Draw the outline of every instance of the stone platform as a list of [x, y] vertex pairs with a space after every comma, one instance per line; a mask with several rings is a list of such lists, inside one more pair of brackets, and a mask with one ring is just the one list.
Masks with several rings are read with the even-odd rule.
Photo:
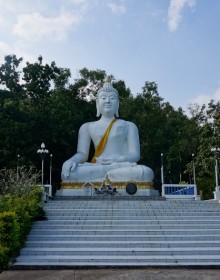
[[220, 267], [220, 204], [216, 202], [202, 201], [161, 200], [133, 199], [73, 199], [64, 197], [61, 199], [57, 198], [45, 204], [47, 220], [35, 222], [24, 246], [12, 269], [53, 268], [121, 267]]
[[61, 188], [56, 192], [56, 196], [91, 197], [99, 197], [108, 195], [113, 195], [116, 197], [131, 197], [129, 196], [137, 197], [141, 196], [154, 197], [159, 197], [159, 192], [153, 188], [153, 183], [151, 182], [110, 182], [106, 185], [105, 181], [103, 182], [74, 182], [76, 183], [70, 182], [61, 182]]

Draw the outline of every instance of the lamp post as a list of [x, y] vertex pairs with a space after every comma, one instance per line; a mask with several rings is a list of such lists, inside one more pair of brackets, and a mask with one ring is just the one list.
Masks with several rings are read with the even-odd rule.
[[161, 181], [163, 185], [164, 183], [164, 173], [163, 160], [163, 153], [161, 153]]
[[181, 132], [179, 130], [178, 134], [179, 138], [179, 182], [183, 181], [182, 180], [182, 160], [181, 156], [180, 143]]
[[192, 154], [192, 166], [193, 176], [193, 180], [195, 186], [196, 184], [196, 178], [195, 169], [194, 158], [194, 154]]
[[169, 183], [172, 184], [171, 175], [171, 171], [170, 170], [168, 171], [169, 177]]
[[19, 178], [19, 164], [20, 156], [18, 153], [17, 158], [17, 181]]
[[45, 145], [43, 142], [41, 145], [41, 149], [38, 149], [37, 153], [39, 153], [41, 157], [42, 165], [42, 188], [44, 184], [44, 161], [45, 157], [49, 152], [46, 148], [45, 150]]
[[211, 152], [215, 153], [214, 154], [215, 162], [215, 174], [216, 188], [215, 188], [217, 192], [219, 192], [218, 177], [218, 166], [217, 153], [220, 152], [220, 148], [211, 148]]
[[52, 159], [53, 155], [51, 153], [50, 155], [50, 186], [52, 183]]

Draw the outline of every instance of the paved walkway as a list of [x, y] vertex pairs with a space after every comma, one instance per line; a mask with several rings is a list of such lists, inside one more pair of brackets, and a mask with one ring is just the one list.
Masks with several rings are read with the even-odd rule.
[[159, 269], [97, 269], [86, 269], [84, 270], [35, 270], [7, 271], [3, 272], [0, 276], [0, 280], [99, 280], [103, 279], [110, 280], [134, 280], [138, 279], [143, 280], [145, 279], [150, 280], [165, 280], [163, 279], [172, 280], [220, 280], [220, 269]]

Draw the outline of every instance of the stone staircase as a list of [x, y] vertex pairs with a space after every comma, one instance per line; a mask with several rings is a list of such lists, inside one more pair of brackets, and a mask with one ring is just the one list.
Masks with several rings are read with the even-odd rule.
[[35, 222], [25, 245], [13, 266], [14, 269], [35, 267], [39, 268], [54, 267], [137, 267], [168, 266], [220, 266], [220, 203], [212, 201], [191, 201], [177, 200], [173, 201], [153, 200], [138, 200], [134, 198], [127, 200], [101, 199], [79, 200], [74, 199], [62, 200], [53, 200], [44, 205], [48, 220]]

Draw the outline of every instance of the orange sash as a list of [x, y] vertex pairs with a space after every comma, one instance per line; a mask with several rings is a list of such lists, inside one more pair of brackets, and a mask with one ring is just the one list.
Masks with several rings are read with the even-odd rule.
[[93, 163], [97, 162], [96, 161], [96, 158], [100, 156], [102, 153], [106, 145], [108, 138], [110, 132], [113, 125], [117, 120], [118, 119], [113, 119], [109, 126], [108, 127], [99, 143], [95, 150], [95, 153], [91, 161]]

